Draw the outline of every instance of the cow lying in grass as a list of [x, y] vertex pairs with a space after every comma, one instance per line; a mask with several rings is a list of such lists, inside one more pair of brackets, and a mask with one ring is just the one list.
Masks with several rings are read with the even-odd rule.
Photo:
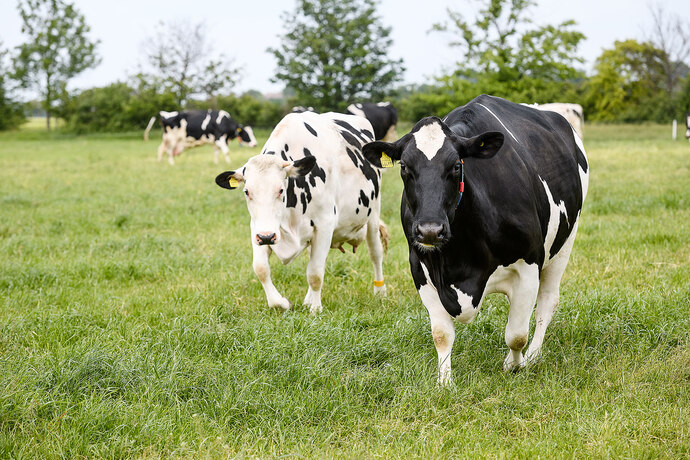
[[[539, 356], [545, 333], [559, 300], [559, 285], [570, 256], [588, 183], [588, 165], [581, 139], [562, 116], [488, 96], [479, 97], [452, 111], [443, 120], [431, 116], [418, 122], [409, 133], [395, 143], [373, 142], [363, 148], [364, 155], [377, 167], [393, 166], [393, 161], [399, 161], [404, 187], [401, 205], [402, 224], [409, 247], [409, 259], [413, 280], [430, 317], [432, 333], [438, 356], [440, 384], [451, 382], [451, 351], [455, 338], [454, 319], [466, 323], [473, 320], [487, 294], [498, 291], [507, 295], [510, 304], [505, 339], [509, 352], [504, 362], [505, 370], [514, 370]], [[534, 336], [525, 356], [521, 353], [528, 341], [530, 317], [537, 301]]]
[[251, 220], [250, 226], [253, 251], [253, 268], [265, 291], [269, 306], [288, 309], [291, 303], [277, 291], [270, 278], [269, 257], [273, 252], [285, 265], [309, 247], [309, 261], [307, 269], [308, 290], [304, 302], [314, 315], [322, 310], [321, 292], [327, 255], [330, 248], [342, 248], [343, 242], [355, 246], [366, 240], [374, 270], [374, 293], [386, 293], [382, 269], [383, 247], [388, 236], [380, 219], [380, 171], [372, 167], [361, 154], [362, 145], [373, 140], [372, 127], [366, 119], [345, 114], [304, 112], [289, 114], [275, 127], [261, 154], [249, 159], [245, 165], [235, 171], [224, 172], [216, 177], [216, 184], [231, 191], [242, 185]]

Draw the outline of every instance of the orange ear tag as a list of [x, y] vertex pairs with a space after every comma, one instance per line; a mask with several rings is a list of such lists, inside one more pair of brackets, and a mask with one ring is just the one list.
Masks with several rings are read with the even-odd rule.
[[235, 188], [239, 187], [239, 182], [236, 178], [232, 177], [230, 177], [229, 182], [230, 187]]
[[388, 168], [393, 166], [393, 161], [388, 155], [383, 152], [382, 151], [380, 161], [383, 168]]

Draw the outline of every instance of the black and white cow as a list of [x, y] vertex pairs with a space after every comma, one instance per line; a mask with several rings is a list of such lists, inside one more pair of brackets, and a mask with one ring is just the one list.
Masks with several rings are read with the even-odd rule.
[[[374, 142], [363, 147], [364, 155], [376, 166], [392, 166], [393, 161], [399, 161], [404, 187], [401, 205], [401, 219], [408, 243], [411, 273], [422, 301], [429, 313], [433, 338], [438, 355], [439, 382], [447, 385], [451, 380], [451, 350], [455, 338], [454, 319], [466, 323], [474, 319], [485, 296], [493, 292], [505, 293], [511, 303], [504, 338], [510, 350], [503, 364], [506, 370], [516, 369], [539, 356], [545, 333], [559, 300], [559, 285], [571, 252], [588, 183], [588, 164], [581, 139], [563, 117], [550, 111], [542, 111], [494, 97], [483, 95], [449, 113], [444, 119], [429, 117], [418, 122], [410, 132], [395, 143]], [[521, 352], [528, 342], [529, 326], [535, 300], [537, 304], [534, 336], [525, 357]]]
[[382, 269], [383, 247], [387, 238], [385, 227], [380, 220], [380, 171], [372, 167], [361, 154], [361, 146], [373, 140], [371, 124], [365, 119], [345, 114], [304, 112], [286, 115], [273, 131], [260, 154], [249, 159], [246, 164], [237, 170], [224, 172], [216, 177], [216, 184], [227, 189], [234, 189], [243, 184], [245, 197], [251, 220], [250, 224], [253, 253], [253, 269], [263, 286], [269, 306], [288, 309], [290, 304], [273, 285], [270, 274], [269, 257], [273, 252], [285, 265], [309, 247], [309, 261], [307, 269], [308, 290], [304, 302], [313, 314], [322, 311], [321, 292], [327, 255], [330, 247], [341, 249], [345, 242], [355, 247], [366, 240], [374, 270], [374, 293], [386, 293]]
[[685, 136], [690, 142], [690, 112], [686, 112], [686, 131]]
[[[238, 138], [241, 145], [252, 147], [257, 145], [252, 128], [248, 126], [243, 126], [238, 123], [224, 110], [210, 110], [204, 111], [177, 111], [169, 112], [163, 111], [159, 112], [163, 131], [162, 141], [158, 149], [158, 161], [162, 161], [163, 155], [167, 151], [170, 164], [174, 164], [174, 157], [181, 154], [184, 149], [209, 143], [215, 144], [214, 155], [214, 162], [218, 163], [219, 150], [223, 152], [226, 162], [230, 163], [228, 144], [231, 140]], [[145, 132], [145, 139], [148, 140], [148, 134], [156, 118], [152, 117]]]
[[380, 102], [378, 103], [360, 103], [352, 104], [347, 107], [347, 112], [351, 114], [363, 117], [369, 120], [374, 130], [374, 135], [376, 140], [382, 140], [391, 142], [398, 139], [396, 128], [398, 117], [397, 111], [390, 102]]

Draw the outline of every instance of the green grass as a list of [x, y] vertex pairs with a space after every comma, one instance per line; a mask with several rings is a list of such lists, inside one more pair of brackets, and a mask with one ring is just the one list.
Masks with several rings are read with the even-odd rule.
[[[505, 375], [500, 369], [507, 350], [503, 338], [508, 305], [502, 296], [490, 296], [473, 325], [458, 325], [453, 357], [454, 387], [442, 390], [435, 386], [436, 356], [425, 311], [411, 281], [398, 213], [401, 184], [396, 170], [384, 173], [383, 212], [393, 240], [383, 266], [390, 293], [385, 300], [372, 296], [372, 271], [365, 248], [355, 255], [330, 251], [324, 289], [324, 313], [314, 318], [299, 304], [306, 291], [304, 255], [290, 265], [272, 264], [275, 284], [297, 307], [284, 315], [271, 310], [251, 269], [247, 211], [240, 193], [221, 190], [212, 180], [226, 165], [213, 166], [210, 146], [185, 152], [174, 167], [155, 161], [156, 142], [144, 143], [139, 134], [79, 137], [29, 130], [0, 135], [0, 458], [168, 457], [433, 458], [483, 457], [500, 458], [690, 458], [690, 230], [690, 144], [671, 141], [668, 126], [587, 126], [585, 143], [593, 172], [575, 250], [562, 285], [562, 303], [547, 333], [542, 361], [522, 372]], [[235, 143], [230, 151], [235, 168], [260, 149], [241, 149]], [[259, 132], [260, 143], [269, 133]]]

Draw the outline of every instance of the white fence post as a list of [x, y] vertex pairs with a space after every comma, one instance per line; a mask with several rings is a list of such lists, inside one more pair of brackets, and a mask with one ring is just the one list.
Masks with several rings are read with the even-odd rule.
[[673, 120], [672, 135], [672, 139], [675, 141], [677, 137], [677, 120], [675, 119]]

